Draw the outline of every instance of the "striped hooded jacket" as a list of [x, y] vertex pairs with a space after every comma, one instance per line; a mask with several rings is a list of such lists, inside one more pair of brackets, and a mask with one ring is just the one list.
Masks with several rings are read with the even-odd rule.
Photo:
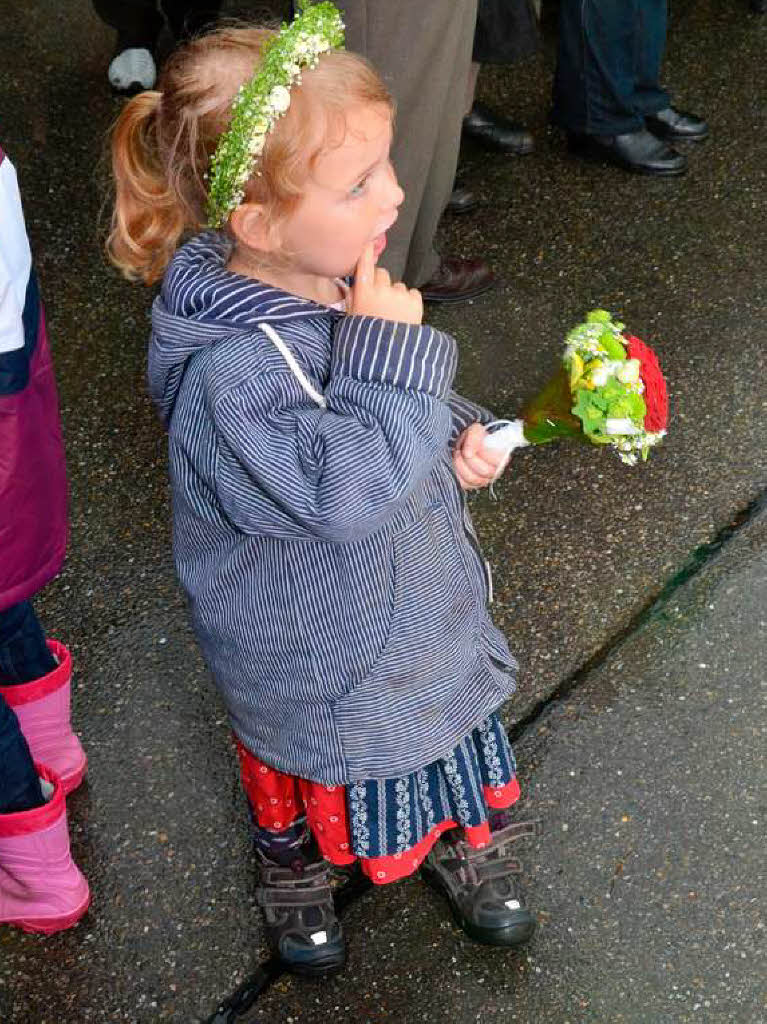
[[454, 339], [431, 328], [343, 314], [226, 271], [228, 248], [223, 236], [206, 232], [178, 251], [153, 307], [149, 365], [150, 391], [168, 428], [176, 565], [204, 654], [228, 708], [233, 728], [246, 747], [278, 770], [329, 784], [408, 774], [445, 754], [515, 690], [516, 663], [487, 613], [489, 579], [453, 468], [449, 444], [468, 423], [490, 415], [450, 392], [457, 357]]
[[66, 549], [66, 473], [58, 410], [58, 400], [43, 311], [30, 252], [15, 171], [10, 161], [0, 148], [0, 611], [31, 597], [60, 571]]

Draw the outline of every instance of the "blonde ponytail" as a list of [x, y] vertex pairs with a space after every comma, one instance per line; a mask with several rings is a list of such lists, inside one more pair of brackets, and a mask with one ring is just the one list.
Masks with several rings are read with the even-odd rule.
[[112, 135], [112, 167], [115, 186], [115, 202], [110, 233], [106, 245], [109, 257], [128, 279], [151, 284], [161, 277], [187, 225], [185, 215], [169, 185], [164, 168], [160, 165], [156, 134], [156, 116], [162, 97], [161, 93], [148, 91], [137, 95], [127, 103], [115, 124]]

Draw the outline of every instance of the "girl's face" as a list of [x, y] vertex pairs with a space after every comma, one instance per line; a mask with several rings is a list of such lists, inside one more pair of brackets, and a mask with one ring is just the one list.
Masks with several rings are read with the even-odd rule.
[[388, 109], [379, 105], [359, 105], [347, 111], [345, 135], [340, 145], [331, 145], [319, 154], [299, 205], [280, 227], [281, 250], [288, 254], [293, 273], [332, 278], [341, 277], [353, 273], [365, 245], [373, 241], [376, 256], [380, 255], [386, 245], [386, 233], [396, 219], [404, 194], [398, 183], [389, 157], [392, 135], [391, 115]]

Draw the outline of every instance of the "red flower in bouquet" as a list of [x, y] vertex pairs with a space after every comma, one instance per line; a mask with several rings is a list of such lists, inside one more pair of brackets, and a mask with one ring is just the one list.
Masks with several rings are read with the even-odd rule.
[[640, 339], [625, 333], [623, 324], [614, 321], [605, 310], [591, 310], [585, 320], [568, 332], [561, 366], [540, 393], [525, 406], [519, 419], [497, 421], [489, 425], [490, 435], [484, 444], [507, 455], [517, 447], [567, 438], [613, 447], [623, 462], [632, 465], [647, 458], [650, 450], [665, 437], [668, 418], [668, 399], [666, 385], [655, 352]]
[[644, 397], [647, 410], [644, 421], [645, 429], [650, 432], [666, 431], [668, 419], [668, 400], [666, 384], [655, 352], [640, 339], [632, 335], [624, 333], [627, 343], [627, 354], [630, 359], [638, 359], [640, 363], [640, 376], [645, 386]]

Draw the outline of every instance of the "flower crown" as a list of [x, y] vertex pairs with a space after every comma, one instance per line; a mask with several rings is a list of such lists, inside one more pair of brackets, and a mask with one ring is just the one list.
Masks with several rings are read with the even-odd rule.
[[230, 124], [218, 141], [207, 176], [209, 181], [207, 210], [210, 227], [220, 228], [243, 200], [245, 186], [264, 147], [266, 136], [291, 105], [290, 89], [295, 82], [300, 82], [302, 70], [316, 66], [321, 53], [344, 46], [344, 25], [339, 11], [328, 1], [312, 4], [305, 0], [298, 0], [299, 13], [289, 25], [285, 24], [264, 46], [258, 71], [249, 82], [241, 86], [233, 103]]

